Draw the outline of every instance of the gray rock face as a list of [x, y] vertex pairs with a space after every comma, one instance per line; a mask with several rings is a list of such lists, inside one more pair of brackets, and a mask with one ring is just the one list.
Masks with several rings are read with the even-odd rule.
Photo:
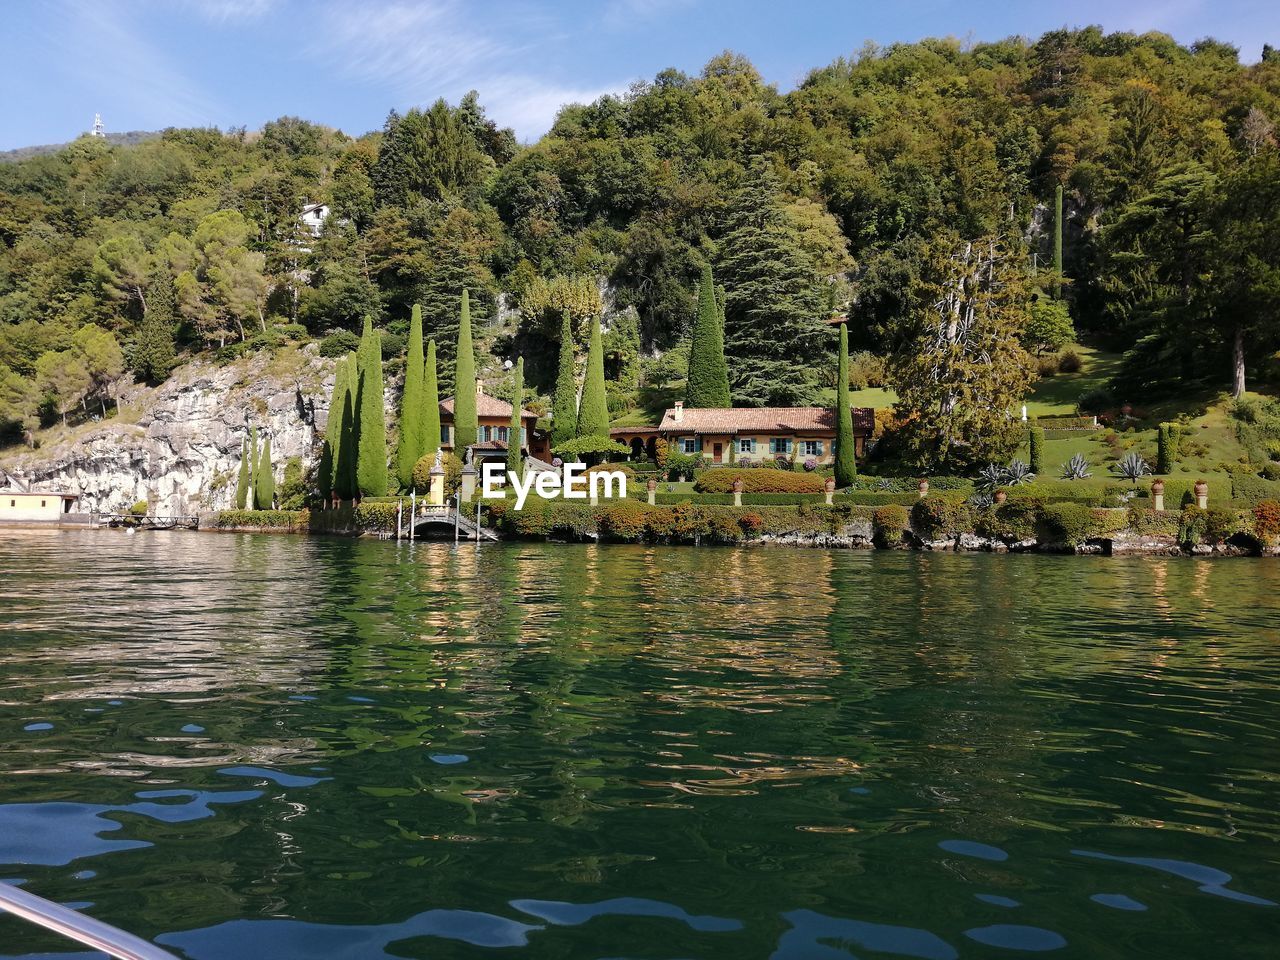
[[279, 484], [286, 460], [297, 456], [307, 468], [318, 459], [332, 384], [333, 361], [320, 358], [315, 345], [268, 354], [262, 353], [223, 367], [203, 361], [188, 363], [157, 389], [136, 388], [124, 402], [122, 414], [54, 446], [7, 452], [0, 461], [13, 486], [25, 489], [47, 489], [79, 493], [78, 511], [115, 511], [145, 499], [157, 515], [187, 514], [232, 507], [243, 442], [255, 426], [261, 439], [270, 435], [276, 479]]

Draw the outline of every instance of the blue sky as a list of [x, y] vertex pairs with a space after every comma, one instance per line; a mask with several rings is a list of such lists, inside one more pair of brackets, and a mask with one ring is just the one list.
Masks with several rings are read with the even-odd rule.
[[789, 90], [809, 69], [858, 50], [867, 39], [883, 44], [940, 35], [986, 41], [1016, 34], [1032, 36], [1056, 27], [1098, 23], [1109, 30], [1163, 30], [1184, 43], [1209, 35], [1239, 46], [1243, 61], [1257, 61], [1264, 41], [1280, 47], [1280, 1], [1120, 0], [1072, 3], [915, 0], [574, 0], [536, 3], [525, 0], [8, 0], [0, 9], [8, 40], [0, 68], [0, 149], [72, 139], [100, 112], [109, 131], [153, 130], [175, 125], [257, 126], [280, 115], [293, 114], [356, 134], [379, 127], [388, 109], [428, 104], [440, 95], [454, 102], [470, 88], [478, 89], [490, 114], [528, 140], [544, 132], [560, 104], [622, 90], [670, 65], [694, 73], [713, 55], [727, 47], [749, 56], [768, 81]]

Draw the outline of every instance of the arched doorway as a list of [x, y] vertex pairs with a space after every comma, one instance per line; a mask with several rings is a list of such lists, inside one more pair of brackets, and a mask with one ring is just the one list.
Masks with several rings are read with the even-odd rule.
[[645, 445], [643, 439], [639, 437], [635, 437], [630, 441], [631, 455], [632, 459], [637, 460], [643, 459], [645, 455]]

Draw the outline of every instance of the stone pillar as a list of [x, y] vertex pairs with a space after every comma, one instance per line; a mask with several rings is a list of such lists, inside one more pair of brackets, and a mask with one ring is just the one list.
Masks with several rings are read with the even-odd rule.
[[921, 499], [925, 498], [928, 494], [929, 484], [927, 479], [921, 479], [918, 483], [918, 494]]
[[743, 482], [741, 478], [736, 478], [733, 482], [732, 487], [734, 507], [742, 507], [742, 498]]
[[656, 505], [656, 496], [657, 480], [652, 478], [648, 480], [647, 487], [647, 501], [650, 506]]
[[831, 506], [833, 503], [833, 497], [836, 485], [834, 478], [827, 478], [824, 491], [825, 495], [825, 501], [826, 505]]
[[1165, 484], [1163, 480], [1157, 479], [1152, 483], [1151, 490], [1153, 509], [1157, 512], [1163, 512], [1165, 508], [1164, 499]]
[[476, 470], [473, 466], [469, 465], [462, 470], [461, 479], [460, 497], [462, 502], [469, 502], [474, 499], [476, 488]]
[[1204, 510], [1208, 508], [1208, 485], [1206, 481], [1202, 480], [1198, 480], [1194, 486], [1194, 493], [1197, 505], [1199, 509]]
[[430, 506], [443, 506], [445, 497], [445, 470], [437, 463], [431, 470], [429, 476], [429, 484], [427, 502]]

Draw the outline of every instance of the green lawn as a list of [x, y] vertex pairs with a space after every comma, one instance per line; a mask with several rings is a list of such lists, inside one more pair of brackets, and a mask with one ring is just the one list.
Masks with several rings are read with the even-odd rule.
[[1111, 353], [1080, 345], [1076, 345], [1071, 348], [1082, 357], [1083, 365], [1079, 372], [1071, 374], [1060, 374], [1039, 380], [1034, 386], [1027, 400], [1028, 416], [1073, 415], [1076, 411], [1077, 400], [1084, 393], [1092, 389], [1105, 386], [1114, 375], [1120, 363], [1120, 354]]

